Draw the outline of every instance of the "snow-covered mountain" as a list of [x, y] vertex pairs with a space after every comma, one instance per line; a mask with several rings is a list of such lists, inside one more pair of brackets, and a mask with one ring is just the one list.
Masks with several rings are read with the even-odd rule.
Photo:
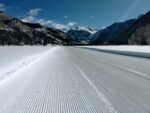
[[71, 28], [67, 30], [67, 33], [70, 37], [74, 38], [72, 39], [76, 41], [76, 43], [84, 44], [88, 44], [90, 41], [94, 33], [95, 33], [99, 30], [97, 29], [83, 26], [75, 26], [71, 27]]
[[98, 29], [90, 27], [82, 26], [73, 26], [75, 27], [70, 27], [70, 30], [79, 30], [86, 31], [92, 34], [96, 33], [98, 30]]
[[79, 30], [77, 31], [81, 30], [86, 31], [92, 34], [96, 33], [98, 30], [97, 28], [88, 27], [84, 26], [72, 25], [74, 26], [67, 26], [60, 28], [55, 28], [67, 33], [69, 30]]

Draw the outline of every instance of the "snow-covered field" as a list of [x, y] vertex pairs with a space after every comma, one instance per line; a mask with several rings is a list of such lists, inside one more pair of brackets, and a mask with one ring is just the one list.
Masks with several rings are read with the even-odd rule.
[[85, 46], [83, 47], [91, 48], [100, 49], [109, 50], [122, 51], [136, 52], [139, 52], [150, 53], [150, 46]]
[[3, 46], [5, 47], [0, 47], [0, 80], [1, 82], [5, 81], [6, 77], [7, 79], [12, 77], [12, 75], [13, 75], [19, 71], [20, 71], [32, 64], [44, 56], [50, 51], [52, 47], [50, 46], [45, 47], [41, 46], [18, 46], [20, 47], [16, 46]]
[[50, 46], [43, 46], [45, 47], [41, 46], [0, 46], [0, 67], [5, 65], [10, 64], [19, 60], [27, 57], [33, 55], [38, 54], [38, 53], [46, 51], [50, 49]]

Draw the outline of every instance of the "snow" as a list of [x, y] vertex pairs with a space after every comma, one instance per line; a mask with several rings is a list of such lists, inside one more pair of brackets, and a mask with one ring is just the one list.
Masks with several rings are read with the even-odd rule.
[[[142, 113], [146, 113], [149, 109], [149, 100], [150, 102], [149, 93], [150, 95], [149, 86], [149, 77], [150, 73], [149, 68], [150, 64], [148, 59], [145, 59], [145, 63], [141, 60], [137, 59], [133, 61], [133, 58], [131, 58], [102, 53], [85, 49], [81, 49], [72, 47], [59, 47], [61, 46], [53, 47], [50, 46], [46, 47], [30, 47], [26, 46], [24, 47], [1, 47], [1, 52], [0, 58], [6, 56], [6, 58], [0, 66], [1, 70], [0, 72], [8, 72], [9, 77], [5, 77], [0, 83], [0, 113], [67, 113], [108, 113], [123, 112], [134, 113], [138, 113], [138, 111], [142, 111]], [[141, 107], [142, 104], [146, 107]], [[3, 60], [0, 59], [0, 63]], [[124, 101], [121, 100], [124, 98]]]
[[88, 32], [92, 34], [95, 34], [98, 30], [98, 29], [90, 27], [82, 26], [71, 26], [66, 28], [60, 29], [60, 30], [66, 33], [70, 30], [72, 29], [73, 30], [83, 30]]
[[75, 65], [75, 66], [79, 72], [80, 72], [82, 77], [87, 81], [90, 86], [94, 89], [96, 93], [100, 98], [104, 105], [106, 109], [109, 109], [107, 110], [111, 113], [118, 113], [114, 107], [104, 94], [100, 91], [97, 87], [88, 77], [82, 70], [78, 65]]
[[4, 83], [7, 80], [11, 78], [17, 73], [23, 70], [33, 64], [37, 61], [42, 58], [48, 54], [52, 47], [48, 46], [47, 47], [39, 46], [35, 47], [37, 46], [26, 46], [18, 47], [12, 46], [8, 47], [10, 46], [6, 46], [4, 47], [0, 47], [0, 83]]
[[95, 34], [97, 31], [97, 29], [85, 27], [86, 26], [78, 26], [74, 28], [71, 29], [78, 30], [84, 30], [92, 34]]
[[122, 51], [136, 52], [140, 52], [141, 54], [141, 52], [146, 53], [150, 53], [150, 46], [85, 46], [83, 47], [91, 48], [100, 49], [109, 50]]
[[27, 57], [28, 56], [33, 55], [37, 53], [43, 52], [49, 50], [50, 48], [49, 46], [45, 47], [47, 46], [42, 47], [44, 46], [0, 46], [0, 67], [2, 66], [6, 66], [4, 65], [10, 64], [19, 60]]

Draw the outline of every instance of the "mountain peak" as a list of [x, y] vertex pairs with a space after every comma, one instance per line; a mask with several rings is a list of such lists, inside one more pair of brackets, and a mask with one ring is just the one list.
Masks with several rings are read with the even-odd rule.
[[73, 26], [69, 26], [65, 28], [61, 29], [60, 30], [67, 33], [67, 32], [71, 30], [80, 31], [84, 31], [88, 32], [92, 34], [96, 33], [98, 30], [98, 29], [90, 27], [82, 26], [75, 25]]

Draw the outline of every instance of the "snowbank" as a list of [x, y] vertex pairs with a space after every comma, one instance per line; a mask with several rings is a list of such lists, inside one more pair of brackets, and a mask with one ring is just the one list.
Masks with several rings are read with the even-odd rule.
[[85, 46], [81, 48], [84, 48], [93, 50], [97, 50], [98, 51], [110, 53], [122, 55], [131, 56], [145, 58], [150, 58], [150, 46]]
[[122, 51], [136, 52], [149, 53], [150, 53], [150, 46], [85, 46], [83, 47], [91, 48], [100, 49], [109, 50]]

